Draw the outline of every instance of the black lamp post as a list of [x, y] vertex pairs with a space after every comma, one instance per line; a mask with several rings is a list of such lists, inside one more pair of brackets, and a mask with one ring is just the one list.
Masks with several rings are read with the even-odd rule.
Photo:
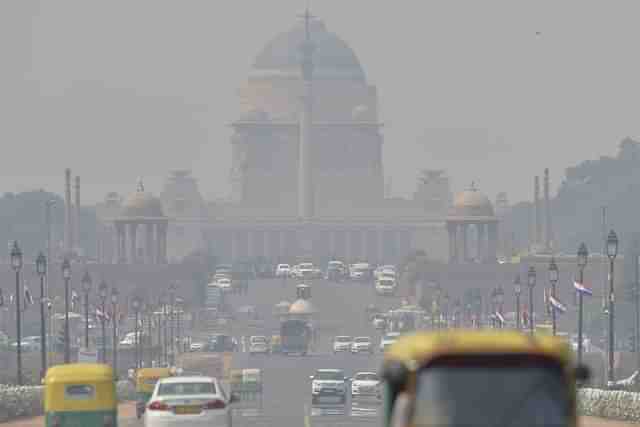
[[118, 378], [117, 348], [118, 340], [118, 298], [119, 294], [117, 289], [114, 287], [111, 292], [112, 313], [113, 331], [113, 362], [112, 364], [115, 378]]
[[[497, 314], [498, 312], [501, 316], [503, 314], [504, 296], [504, 290], [501, 285], [499, 285], [496, 291], [496, 292]], [[498, 324], [499, 328], [502, 328], [503, 326], [502, 320], [498, 317]]]
[[530, 266], [527, 274], [529, 291], [529, 310], [530, 316], [529, 323], [529, 327], [531, 335], [535, 334], [534, 333], [535, 326], [533, 298], [533, 291], [536, 284], [536, 271], [534, 266]]
[[614, 381], [614, 360], [615, 338], [615, 306], [614, 283], [614, 263], [618, 250], [618, 239], [616, 233], [611, 229], [607, 239], [607, 255], [610, 261], [609, 284], [609, 295], [608, 302], [609, 308], [608, 312], [609, 316], [609, 340], [608, 375], [608, 380], [610, 383]]
[[85, 272], [81, 280], [82, 287], [84, 294], [84, 300], [85, 322], [85, 336], [84, 345], [85, 349], [89, 349], [89, 293], [91, 289], [92, 281], [88, 271]]
[[102, 343], [102, 363], [106, 363], [107, 358], [106, 355], [106, 329], [105, 325], [106, 307], [106, 301], [108, 294], [108, 286], [103, 279], [100, 284], [98, 289], [101, 303], [101, 311], [102, 315], [100, 321], [101, 321]]
[[181, 354], [183, 351], [183, 340], [182, 333], [181, 316], [183, 311], [184, 305], [184, 300], [180, 297], [176, 297], [177, 311], [177, 336], [178, 350]]
[[[583, 346], [583, 293], [578, 291], [578, 347], [577, 354], [578, 364], [581, 364], [582, 360]], [[580, 285], [584, 286], [584, 269], [588, 260], [588, 251], [585, 243], [582, 243], [578, 250], [577, 257], [577, 261], [579, 269], [579, 281]]]
[[45, 306], [46, 302], [44, 281], [47, 270], [47, 260], [44, 254], [40, 252], [36, 260], [36, 271], [40, 278], [40, 309], [41, 349], [41, 378], [44, 378], [47, 370], [47, 362], [46, 358], [47, 354], [47, 349], [45, 311]]
[[132, 300], [132, 307], [134, 311], [134, 318], [135, 324], [134, 328], [135, 340], [134, 339], [135, 347], [135, 363], [136, 369], [140, 368], [140, 359], [141, 361], [140, 352], [140, 341], [139, 336], [140, 332], [139, 327], [139, 314], [141, 303], [140, 297], [135, 296]]
[[520, 297], [522, 289], [521, 286], [520, 274], [517, 274], [514, 283], [514, 288], [516, 299], [516, 328], [519, 332], [521, 329], [521, 314]]
[[497, 288], [493, 288], [490, 293], [491, 305], [491, 311], [490, 315], [492, 327], [494, 330], [497, 326], [497, 319], [496, 315], [497, 311]]
[[65, 284], [65, 312], [64, 335], [64, 363], [66, 364], [70, 363], [70, 342], [69, 319], [69, 285], [71, 277], [71, 268], [70, 263], [68, 259], [64, 259], [62, 266], [62, 274]]
[[21, 332], [21, 308], [20, 297], [21, 293], [20, 286], [20, 272], [23, 264], [22, 253], [18, 245], [17, 241], [14, 241], [11, 251], [11, 263], [12, 267], [15, 272], [15, 281], [16, 290], [15, 294], [16, 312], [16, 340], [17, 346], [16, 350], [17, 354], [17, 384], [22, 386], [22, 365]]
[[147, 356], [147, 366], [150, 367], [152, 366], [153, 356], [153, 338], [152, 334], [153, 318], [153, 307], [148, 302], [145, 306], [145, 310], [147, 321], [147, 343], [148, 347]]
[[[548, 278], [551, 285], [551, 297], [556, 300], [556, 287], [559, 277], [559, 271], [556, 263], [554, 257], [552, 257], [549, 267], [548, 272]], [[556, 336], [557, 326], [556, 310], [552, 303], [552, 308], [551, 312], [552, 316], [552, 335]]]

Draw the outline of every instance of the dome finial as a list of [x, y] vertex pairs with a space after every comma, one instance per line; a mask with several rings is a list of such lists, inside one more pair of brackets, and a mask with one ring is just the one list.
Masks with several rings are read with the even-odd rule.
[[138, 178], [137, 187], [137, 192], [144, 192], [144, 186], [142, 177], [140, 177]]

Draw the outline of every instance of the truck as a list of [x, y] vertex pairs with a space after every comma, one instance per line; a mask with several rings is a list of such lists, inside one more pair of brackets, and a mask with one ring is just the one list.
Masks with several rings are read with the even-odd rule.
[[308, 353], [312, 338], [312, 329], [310, 325], [307, 321], [296, 319], [289, 319], [282, 322], [280, 331], [281, 341], [281, 352], [284, 354], [300, 354], [304, 356]]

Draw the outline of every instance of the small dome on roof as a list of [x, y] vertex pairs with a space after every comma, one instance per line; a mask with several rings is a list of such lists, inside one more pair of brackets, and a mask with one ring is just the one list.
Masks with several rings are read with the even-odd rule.
[[299, 315], [306, 314], [312, 314], [316, 311], [313, 306], [309, 300], [299, 299], [292, 304], [289, 309], [289, 314], [295, 314]]
[[494, 217], [494, 210], [491, 202], [487, 196], [482, 193], [472, 184], [470, 188], [459, 193], [455, 196], [453, 208], [452, 216], [465, 217], [471, 217], [475, 216], [486, 217]]
[[159, 199], [155, 197], [150, 193], [145, 191], [141, 180], [140, 181], [136, 192], [129, 196], [128, 196], [123, 205], [121, 216], [126, 217], [138, 217], [159, 218], [164, 216], [161, 203]]

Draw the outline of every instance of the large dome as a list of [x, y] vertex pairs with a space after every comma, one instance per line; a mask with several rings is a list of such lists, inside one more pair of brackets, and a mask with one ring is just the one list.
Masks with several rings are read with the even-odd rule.
[[494, 217], [494, 209], [488, 197], [482, 193], [476, 188], [472, 186], [471, 188], [461, 192], [456, 195], [454, 201], [452, 216], [461, 217]]
[[[365, 75], [361, 65], [353, 50], [341, 39], [333, 33], [328, 32], [322, 21], [316, 20], [310, 23], [310, 37], [315, 46], [313, 55], [314, 73], [314, 79], [344, 79], [365, 81]], [[266, 45], [256, 58], [251, 75], [253, 77], [299, 77], [301, 73], [301, 47], [305, 39], [305, 26], [301, 23], [290, 30], [280, 34], [270, 41]]]
[[129, 196], [125, 201], [123, 205], [121, 215], [122, 217], [141, 218], [159, 218], [164, 217], [161, 201], [148, 192], [144, 191], [144, 187], [139, 183], [137, 191]]

